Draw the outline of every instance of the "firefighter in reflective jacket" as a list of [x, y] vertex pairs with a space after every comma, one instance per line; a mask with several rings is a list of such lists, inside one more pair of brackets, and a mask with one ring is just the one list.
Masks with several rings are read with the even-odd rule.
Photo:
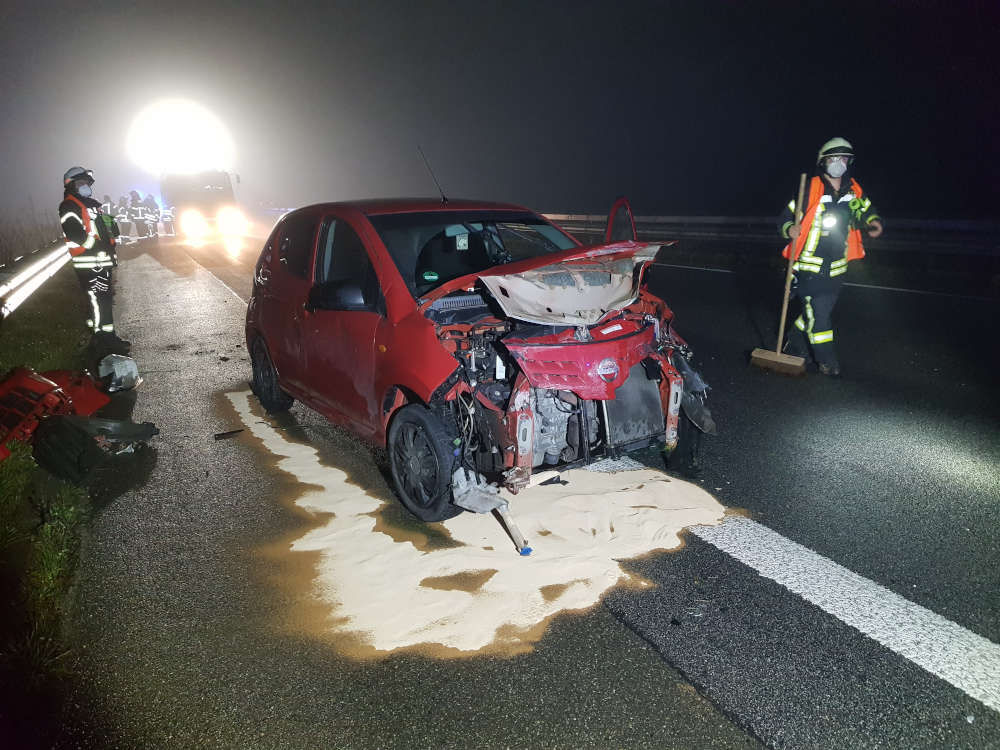
[[837, 376], [841, 372], [835, 348], [832, 315], [850, 262], [865, 257], [860, 230], [865, 230], [870, 237], [878, 237], [883, 231], [881, 220], [870, 200], [848, 171], [855, 158], [851, 144], [843, 138], [834, 138], [822, 145], [817, 156], [817, 173], [811, 180], [801, 224], [794, 224], [795, 200], [788, 203], [779, 221], [781, 235], [791, 240], [781, 253], [786, 258], [793, 252], [794, 290], [802, 310], [790, 331], [786, 349], [788, 353], [809, 358], [810, 352], [821, 374]]
[[119, 233], [113, 217], [104, 215], [100, 208], [100, 203], [92, 197], [93, 173], [81, 167], [71, 167], [64, 175], [64, 198], [59, 207], [60, 221], [79, 283], [87, 293], [90, 302], [91, 316], [87, 321], [96, 342], [109, 352], [123, 354], [128, 352], [130, 344], [116, 336], [112, 313], [112, 268], [117, 265], [116, 240]]
[[[115, 219], [120, 227], [124, 225], [128, 224], [131, 231], [131, 224], [129, 220], [128, 207], [128, 202], [125, 196], [120, 196], [115, 209]], [[130, 230], [129, 236], [126, 236], [126, 241], [130, 239], [131, 232]]]
[[158, 204], [152, 194], [150, 193], [143, 199], [144, 213], [147, 229], [147, 233], [150, 237], [157, 238], [159, 233], [158, 226], [160, 213]]
[[136, 190], [130, 191], [129, 218], [133, 228], [132, 235], [137, 240], [146, 238], [148, 234], [145, 214], [146, 210], [140, 195]]
[[165, 206], [161, 212], [160, 219], [163, 225], [164, 233], [165, 236], [175, 236], [174, 219], [175, 210], [173, 206]]

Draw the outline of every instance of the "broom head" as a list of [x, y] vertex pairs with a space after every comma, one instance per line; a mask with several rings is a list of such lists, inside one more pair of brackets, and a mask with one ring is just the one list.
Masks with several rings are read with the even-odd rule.
[[805, 362], [804, 358], [760, 348], [755, 348], [751, 355], [751, 364], [783, 374], [790, 375], [801, 375], [805, 373]]

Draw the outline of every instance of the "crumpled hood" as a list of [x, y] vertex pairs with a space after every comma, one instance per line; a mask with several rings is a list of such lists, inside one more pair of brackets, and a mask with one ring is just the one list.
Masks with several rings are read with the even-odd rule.
[[553, 263], [544, 263], [512, 273], [500, 274], [481, 273], [477, 276], [508, 316], [519, 320], [549, 325], [574, 326], [595, 324], [609, 311], [624, 308], [637, 299], [640, 274], [635, 273], [636, 266], [653, 261], [660, 248], [659, 244], [624, 242], [584, 249]]

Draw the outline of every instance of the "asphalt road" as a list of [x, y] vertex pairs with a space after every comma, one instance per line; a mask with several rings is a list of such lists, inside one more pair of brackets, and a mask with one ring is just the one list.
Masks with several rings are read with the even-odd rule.
[[[223, 394], [244, 387], [250, 371], [243, 345], [242, 320], [253, 258], [163, 243], [157, 248], [129, 247], [120, 268], [116, 314], [146, 380], [137, 394], [134, 418], [155, 421], [162, 431], [133, 486], [100, 509], [84, 547], [75, 603], [76, 663], [87, 678], [76, 699], [90, 722], [79, 744], [130, 747], [755, 747], [1000, 747], [1000, 714], [702, 538], [692, 536], [684, 549], [628, 564], [660, 585], [651, 591], [617, 590], [588, 613], [559, 616], [532, 653], [510, 658], [484, 657], [444, 661], [408, 654], [361, 662], [340, 656], [297, 618], [308, 592], [309, 566], [270, 552], [311, 523], [288, 502], [298, 489], [249, 438], [212, 439], [236, 423]], [[845, 377], [790, 379], [747, 367], [749, 350], [770, 343], [779, 290], [777, 284], [733, 274], [659, 266], [653, 270], [652, 288], [667, 299], [713, 390], [711, 402], [721, 433], [707, 445], [703, 486], [728, 506], [743, 509], [760, 524], [977, 635], [1000, 643], [997, 536], [1000, 489], [995, 302], [848, 287], [841, 298], [837, 332]], [[297, 404], [283, 426], [312, 443], [370, 492], [392, 498], [373, 452]]]

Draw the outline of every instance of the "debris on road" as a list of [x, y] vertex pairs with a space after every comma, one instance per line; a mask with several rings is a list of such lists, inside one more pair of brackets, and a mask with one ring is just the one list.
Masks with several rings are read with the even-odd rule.
[[97, 380], [87, 371], [56, 370], [39, 373], [27, 367], [13, 368], [0, 383], [0, 462], [11, 454], [6, 445], [13, 440], [32, 444], [35, 461], [51, 473], [74, 482], [80, 482], [109, 456], [132, 452], [137, 444], [146, 442], [160, 431], [152, 424], [93, 417], [96, 412], [111, 402], [110, 392], [133, 388], [141, 382], [134, 359], [111, 354], [101, 362], [102, 379]]
[[452, 483], [454, 503], [463, 509], [478, 513], [489, 513], [496, 510], [522, 557], [531, 554], [532, 550], [510, 514], [508, 501], [500, 495], [500, 488], [495, 484], [490, 484], [482, 474], [475, 472], [470, 476], [468, 469], [460, 468], [454, 472]]
[[98, 375], [106, 385], [105, 390], [109, 393], [125, 390], [131, 390], [142, 383], [135, 360], [129, 357], [115, 354], [110, 354], [101, 360], [98, 367]]
[[214, 440], [220, 440], [227, 439], [236, 435], [244, 431], [244, 428], [237, 429], [216, 433], [214, 435]]

